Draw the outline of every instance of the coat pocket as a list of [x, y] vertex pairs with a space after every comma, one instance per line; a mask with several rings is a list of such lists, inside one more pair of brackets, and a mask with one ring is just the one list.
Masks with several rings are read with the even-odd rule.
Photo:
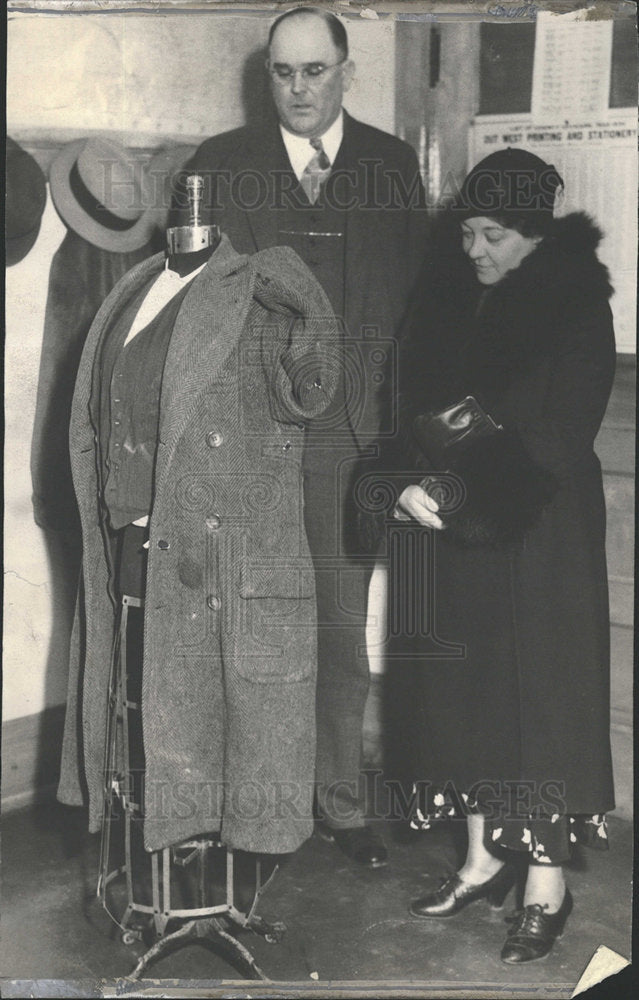
[[240, 596], [245, 599], [274, 598], [308, 600], [315, 597], [314, 570], [306, 563], [297, 565], [293, 560], [278, 562], [271, 560], [269, 562], [245, 561], [241, 568], [240, 581]]
[[265, 565], [243, 564], [240, 576], [240, 620], [237, 638], [236, 664], [239, 675], [255, 683], [281, 683], [309, 680], [315, 676], [317, 653], [315, 590], [313, 569], [306, 564], [298, 565], [291, 562]]

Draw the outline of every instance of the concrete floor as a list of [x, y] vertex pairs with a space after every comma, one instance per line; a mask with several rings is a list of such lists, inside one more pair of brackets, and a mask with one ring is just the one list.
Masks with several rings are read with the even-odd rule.
[[[284, 982], [297, 984], [292, 995], [324, 996], [330, 980], [332, 995], [352, 995], [339, 989], [370, 988], [377, 997], [384, 986], [396, 988], [395, 996], [434, 996], [439, 986], [458, 996], [471, 985], [486, 996], [568, 997], [597, 947], [602, 944], [630, 958], [630, 906], [632, 859], [632, 826], [613, 817], [610, 821], [610, 852], [583, 851], [566, 875], [575, 898], [575, 909], [562, 940], [545, 960], [520, 968], [506, 967], [498, 957], [505, 934], [504, 918], [513, 908], [512, 894], [501, 912], [491, 910], [484, 901], [477, 902], [451, 920], [417, 920], [408, 916], [407, 902], [456, 865], [456, 846], [449, 827], [413, 835], [402, 825], [378, 824], [390, 847], [391, 863], [375, 872], [359, 869], [317, 834], [283, 864], [258, 905], [264, 918], [284, 920], [289, 929], [282, 942], [273, 945], [245, 930], [240, 938], [278, 989], [270, 995], [281, 996]], [[3, 817], [3, 905], [1, 959], [3, 997], [138, 995], [129, 984], [121, 982], [145, 948], [140, 944], [127, 947], [94, 896], [100, 837], [86, 835], [84, 813], [51, 805], [11, 812]], [[154, 965], [153, 981], [162, 980], [161, 996], [206, 995], [241, 976], [221, 955], [194, 943]], [[239, 992], [222, 988], [220, 997], [266, 996], [265, 987], [247, 986]], [[183, 993], [178, 980], [188, 980], [196, 991]]]

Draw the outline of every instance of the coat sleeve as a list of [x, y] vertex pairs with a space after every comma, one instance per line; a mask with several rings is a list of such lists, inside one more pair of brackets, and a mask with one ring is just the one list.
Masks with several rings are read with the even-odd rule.
[[534, 461], [560, 479], [568, 475], [592, 449], [606, 410], [614, 378], [616, 354], [611, 310], [607, 302], [580, 307], [574, 319], [562, 333], [561, 346], [554, 358], [552, 376], [539, 413], [531, 420], [527, 413], [517, 413], [516, 418], [517, 427], [525, 448]]
[[[557, 348], [545, 368], [547, 378], [535, 382], [535, 375], [531, 373], [534, 389], [514, 393], [513, 416], [501, 434], [478, 441], [458, 458], [451, 469], [459, 479], [461, 502], [444, 519], [451, 535], [464, 544], [500, 545], [522, 540], [561, 486], [592, 453], [593, 444], [605, 412], [613, 381], [615, 364], [615, 344], [610, 309], [606, 302], [591, 303], [585, 308], [581, 306], [563, 313], [569, 317], [558, 332]], [[424, 484], [437, 500], [438, 483], [435, 479]]]
[[269, 380], [274, 418], [289, 422], [307, 421], [320, 415], [329, 405], [337, 388], [339, 373], [339, 327], [328, 299], [309, 269], [289, 247], [278, 247], [260, 252], [252, 258], [257, 274], [254, 296], [267, 312], [265, 323], [275, 333], [275, 337], [263, 338], [263, 361]]

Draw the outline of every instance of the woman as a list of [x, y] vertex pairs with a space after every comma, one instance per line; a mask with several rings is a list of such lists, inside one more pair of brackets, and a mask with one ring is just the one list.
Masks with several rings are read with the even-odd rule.
[[[430, 637], [403, 643], [403, 654], [421, 662], [421, 777], [414, 826], [428, 828], [433, 818], [462, 813], [467, 818], [468, 850], [464, 864], [439, 889], [411, 902], [412, 915], [426, 918], [450, 916], [480, 897], [500, 905], [516, 879], [515, 857], [527, 861], [523, 902], [502, 951], [503, 962], [520, 963], [547, 955], [573, 907], [562, 869], [576, 840], [607, 847], [604, 813], [614, 807], [609, 740], [609, 654], [604, 502], [600, 466], [592, 447], [613, 385], [615, 354], [607, 272], [594, 253], [602, 236], [589, 218], [577, 213], [555, 220], [552, 207], [563, 182], [554, 168], [525, 150], [509, 149], [488, 156], [470, 172], [447, 219], [453, 223], [438, 255], [426, 269], [419, 301], [415, 303], [400, 376], [403, 461], [420, 470], [400, 495], [395, 517], [427, 528], [434, 539], [432, 591], [426, 595], [435, 620]], [[414, 418], [439, 412], [470, 395], [499, 428], [449, 451], [445, 467], [420, 447]], [[438, 486], [437, 470], [447, 472], [448, 494]]]

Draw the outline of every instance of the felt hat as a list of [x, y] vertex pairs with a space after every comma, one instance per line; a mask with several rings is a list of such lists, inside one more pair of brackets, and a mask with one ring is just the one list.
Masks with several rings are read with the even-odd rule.
[[6, 194], [5, 227], [6, 266], [11, 266], [20, 262], [29, 252], [37, 239], [46, 202], [46, 180], [44, 174], [35, 159], [11, 138], [7, 136], [6, 145]]
[[542, 225], [552, 219], [558, 189], [563, 187], [563, 181], [555, 167], [534, 154], [524, 149], [509, 147], [491, 154], [474, 166], [465, 179], [454, 208], [456, 218], [484, 217], [499, 216], [505, 220], [528, 219], [533, 226], [536, 222]]
[[169, 182], [166, 178], [160, 182], [163, 172], [176, 171], [193, 152], [194, 147], [181, 146], [153, 157], [148, 165], [140, 155], [128, 151], [121, 143], [107, 137], [99, 136], [67, 143], [51, 164], [49, 176], [52, 197], [56, 208], [65, 224], [94, 246], [108, 251], [125, 253], [140, 249], [150, 241], [156, 229], [163, 226], [168, 210], [161, 202], [167, 200], [165, 189]]

